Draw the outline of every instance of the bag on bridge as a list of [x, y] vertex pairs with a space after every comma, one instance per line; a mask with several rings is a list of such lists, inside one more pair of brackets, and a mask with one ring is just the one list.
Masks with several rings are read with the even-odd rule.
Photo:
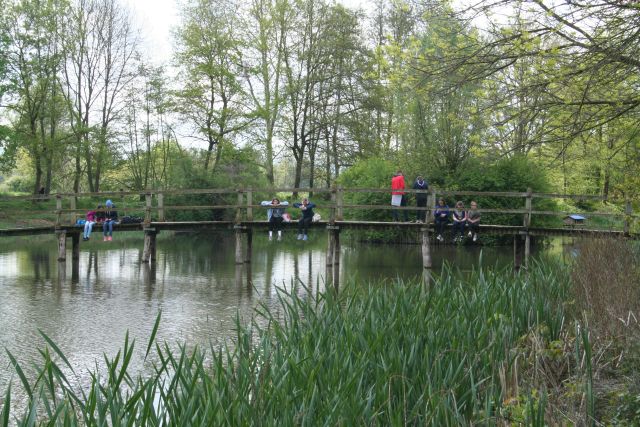
[[134, 216], [125, 216], [121, 218], [120, 223], [121, 224], [130, 224], [141, 223], [143, 222], [143, 218]]
[[317, 213], [315, 213], [312, 218], [312, 222], [319, 222], [321, 219], [321, 215]]

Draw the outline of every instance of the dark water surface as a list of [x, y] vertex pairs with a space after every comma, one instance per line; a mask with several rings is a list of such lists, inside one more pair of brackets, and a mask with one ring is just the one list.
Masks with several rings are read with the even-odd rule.
[[[87, 370], [103, 365], [102, 354], [113, 357], [122, 346], [126, 331], [136, 340], [136, 356], [133, 362], [133, 370], [143, 369], [143, 355], [158, 312], [162, 309], [162, 319], [157, 338], [172, 343], [187, 342], [189, 346], [216, 346], [234, 335], [237, 314], [245, 323], [259, 303], [273, 307], [277, 305], [277, 288], [291, 289], [293, 282], [300, 281], [315, 290], [324, 288], [326, 236], [319, 232], [306, 242], [296, 241], [291, 233], [281, 242], [268, 242], [263, 234], [255, 235], [249, 284], [246, 271], [236, 270], [234, 259], [234, 244], [229, 234], [162, 236], [158, 241], [157, 261], [154, 269], [142, 262], [142, 239], [139, 234], [116, 234], [113, 242], [100, 242], [97, 234], [89, 243], [82, 242], [78, 268], [74, 271], [69, 250], [66, 263], [57, 263], [57, 247], [54, 237], [44, 237], [0, 242], [0, 390], [4, 392], [10, 380], [15, 384], [19, 381], [4, 349], [8, 349], [26, 367], [41, 360], [38, 350], [46, 345], [38, 329], [54, 340], [66, 355], [77, 374], [75, 380], [80, 384], [88, 382]], [[370, 245], [351, 242], [346, 237], [342, 242], [341, 267], [343, 280], [353, 277], [364, 281], [371, 280], [419, 277], [422, 271], [420, 245]], [[464, 271], [477, 266], [482, 246], [440, 246], [433, 248], [434, 268], [439, 269], [445, 259]], [[512, 247], [482, 248], [483, 265], [505, 265], [512, 262]], [[303, 287], [298, 292], [308, 292]]]

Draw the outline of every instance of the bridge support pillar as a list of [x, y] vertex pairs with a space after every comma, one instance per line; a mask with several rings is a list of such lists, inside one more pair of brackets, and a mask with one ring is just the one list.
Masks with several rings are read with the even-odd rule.
[[58, 242], [58, 261], [66, 261], [66, 231], [59, 230], [55, 231]]
[[156, 259], [156, 242], [157, 230], [153, 228], [144, 228], [144, 245], [142, 261], [146, 263], [148, 262], [155, 263]]
[[424, 227], [419, 231], [421, 231], [422, 243], [422, 253], [423, 275], [423, 279], [424, 283], [428, 285], [431, 281], [432, 265], [432, 260], [430, 248], [430, 244], [429, 231], [428, 227]]
[[530, 235], [527, 233], [525, 237], [524, 254], [525, 260], [524, 258], [525, 268], [527, 271], [529, 267], [529, 259], [531, 250], [530, 249]]
[[513, 240], [514, 256], [514, 271], [519, 272], [522, 266], [523, 260], [524, 246], [524, 237], [519, 235], [515, 235]]
[[79, 259], [80, 245], [80, 234], [78, 233], [73, 233], [72, 235], [71, 233], [72, 243], [72, 263], [77, 264]]
[[330, 225], [327, 226], [328, 234], [328, 240], [326, 260], [326, 264], [325, 279], [327, 284], [332, 283], [336, 291], [339, 289], [340, 267], [340, 231], [339, 227]]
[[[80, 233], [71, 233], [72, 245], [72, 282], [74, 273], [79, 272], [79, 264], [80, 242]], [[77, 274], [76, 277], [77, 279]]]

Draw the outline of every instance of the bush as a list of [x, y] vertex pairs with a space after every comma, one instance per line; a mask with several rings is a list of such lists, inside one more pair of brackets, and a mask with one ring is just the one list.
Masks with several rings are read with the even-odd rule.
[[[232, 191], [224, 194], [186, 194], [172, 195], [165, 198], [165, 205], [184, 206], [234, 205], [238, 202], [235, 190], [241, 187], [254, 187], [263, 188], [267, 186], [266, 178], [259, 168], [255, 166], [258, 162], [257, 155], [254, 151], [247, 149], [236, 150], [230, 147], [225, 147], [226, 149], [215, 171], [205, 170], [197, 163], [197, 156], [184, 156], [176, 160], [171, 173], [171, 188], [202, 189], [228, 189]], [[168, 210], [166, 214], [168, 219], [179, 221], [227, 220], [233, 218], [235, 209], [212, 209], [210, 210], [193, 210], [189, 211], [177, 210]], [[257, 193], [254, 197], [254, 205], [261, 195]]]
[[[492, 163], [479, 158], [468, 159], [458, 172], [447, 183], [447, 189], [465, 191], [512, 192], [526, 192], [529, 187], [534, 192], [549, 192], [551, 188], [543, 171], [523, 155], [508, 158], [504, 158]], [[491, 197], [484, 196], [472, 198], [478, 203], [480, 209], [521, 209], [525, 206], [522, 198]], [[502, 214], [488, 213], [483, 215], [483, 223], [511, 225], [523, 225], [523, 214]], [[549, 211], [557, 209], [554, 201], [550, 199], [534, 199], [532, 209], [537, 210]], [[558, 225], [559, 220], [552, 217], [543, 217], [534, 215], [532, 219], [532, 225], [543, 226]], [[449, 206], [453, 205], [456, 201], [450, 201]], [[469, 205], [468, 201], [465, 206]]]

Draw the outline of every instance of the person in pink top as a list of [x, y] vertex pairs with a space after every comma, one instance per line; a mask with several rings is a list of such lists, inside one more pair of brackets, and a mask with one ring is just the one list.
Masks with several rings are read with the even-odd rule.
[[83, 240], [84, 241], [85, 241], [89, 240], [91, 232], [92, 232], [92, 228], [96, 221], [96, 215], [97, 217], [96, 211], [92, 210], [86, 213], [86, 220], [84, 225]]
[[[402, 191], [406, 188], [405, 181], [402, 171], [398, 170], [392, 179], [391, 185], [392, 187], [392, 206], [397, 206], [406, 207], [407, 203], [405, 191]], [[397, 208], [392, 210], [393, 220], [395, 221], [399, 221]], [[403, 217], [405, 222], [408, 222], [408, 211], [403, 209]]]

